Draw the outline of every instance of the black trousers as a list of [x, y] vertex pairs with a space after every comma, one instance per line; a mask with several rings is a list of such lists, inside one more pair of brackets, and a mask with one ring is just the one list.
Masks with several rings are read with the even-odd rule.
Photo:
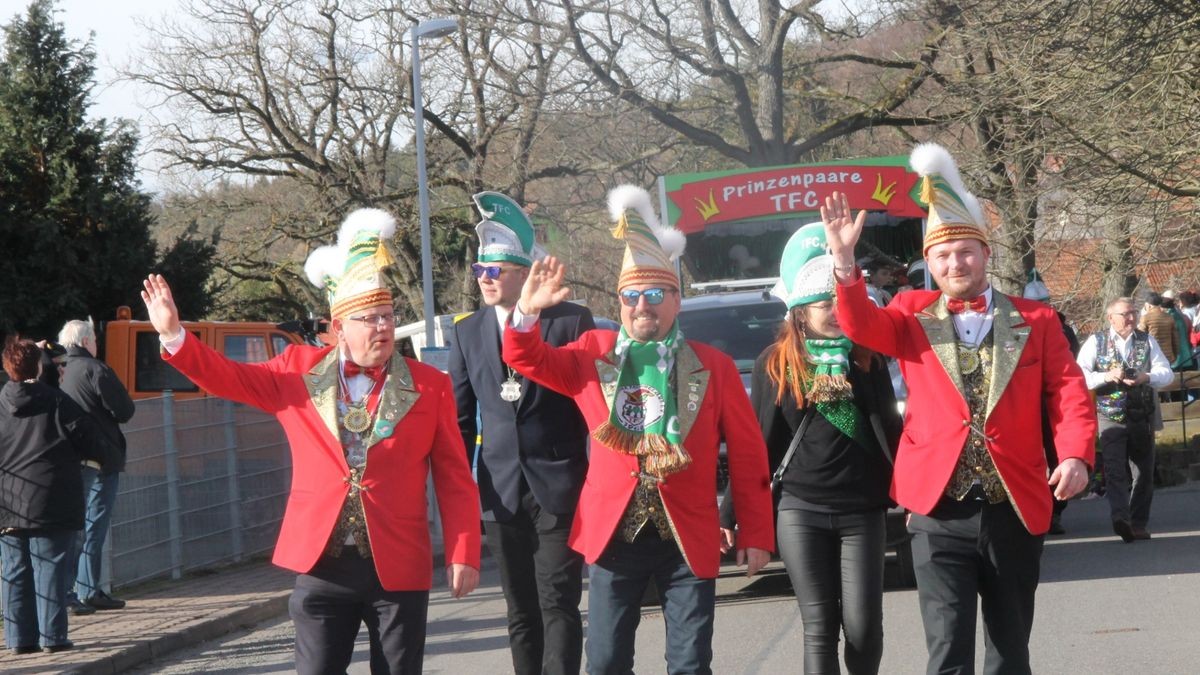
[[886, 539], [886, 511], [882, 508], [858, 513], [834, 514], [795, 509], [779, 510], [777, 524], [779, 550], [797, 597], [804, 628], [804, 671], [805, 675], [840, 674], [838, 647], [839, 635], [844, 633], [846, 638], [845, 661], [847, 671], [852, 675], [873, 675], [878, 672], [883, 650], [883, 580]]
[[974, 674], [974, 665], [977, 606], [982, 610], [986, 643], [984, 673], [1003, 675], [1030, 673], [1028, 642], [1034, 620], [1034, 598], [1039, 579], [1043, 537], [1029, 534], [1008, 501], [993, 505], [968, 498], [964, 503], [943, 499], [929, 517], [912, 513], [908, 528], [913, 534], [912, 548], [919, 600], [929, 656], [927, 674]]
[[303, 675], [345, 674], [352, 658], [355, 641], [362, 623], [366, 623], [370, 640], [370, 663], [372, 675], [419, 675], [422, 669], [429, 591], [387, 591], [381, 586], [372, 561], [361, 557], [353, 546], [346, 546], [340, 557], [323, 556], [309, 573], [298, 575], [288, 609], [296, 632], [295, 657], [297, 672]]
[[497, 562], [507, 607], [508, 628], [514, 672], [518, 675], [553, 674], [579, 674], [583, 641], [580, 609], [583, 557], [567, 546], [573, 514], [551, 514], [542, 509], [527, 490], [514, 517], [506, 522], [483, 521], [487, 545]]
[[1106, 485], [1106, 496], [1109, 502], [1112, 520], [1128, 521], [1136, 528], [1144, 528], [1148, 525], [1153, 497], [1155, 454], [1154, 432], [1148, 424], [1125, 423], [1120, 424], [1101, 418], [1099, 422], [1099, 434]]

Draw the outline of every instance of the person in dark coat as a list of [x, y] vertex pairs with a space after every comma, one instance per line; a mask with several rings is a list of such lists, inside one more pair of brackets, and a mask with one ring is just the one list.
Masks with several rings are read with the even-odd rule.
[[69, 558], [76, 532], [83, 527], [84, 502], [79, 463], [87, 459], [102, 464], [112, 459], [105, 446], [92, 443], [88, 438], [94, 431], [89, 417], [69, 397], [38, 380], [42, 350], [31, 340], [10, 339], [3, 350], [3, 367], [10, 380], [0, 390], [0, 545], [5, 643], [14, 654], [70, 649], [66, 596], [71, 580]]
[[124, 608], [124, 601], [111, 597], [100, 588], [101, 554], [108, 531], [118, 491], [120, 473], [125, 469], [126, 441], [118, 425], [130, 421], [135, 411], [135, 406], [126, 388], [112, 369], [97, 357], [96, 335], [90, 321], [71, 320], [64, 325], [58, 339], [66, 350], [66, 358], [60, 385], [61, 390], [70, 397], [92, 418], [95, 437], [88, 440], [94, 445], [107, 444], [118, 449], [119, 457], [102, 469], [93, 463], [85, 463], [82, 470], [83, 490], [85, 495], [86, 513], [82, 547], [78, 552], [77, 571], [73, 591], [70, 595], [71, 609], [76, 614], [85, 614], [96, 609], [107, 610]]
[[[751, 381], [751, 399], [766, 443], [769, 468], [780, 477], [776, 527], [779, 551], [795, 591], [804, 627], [804, 673], [839, 673], [839, 636], [845, 634], [845, 670], [853, 675], [878, 673], [883, 650], [883, 576], [892, 464], [902, 427], [886, 359], [853, 344], [840, 330], [834, 314], [832, 261], [825, 251], [825, 231], [820, 222], [797, 229], [785, 247], [781, 263], [781, 280], [773, 291], [789, 308], [778, 337], [756, 360]], [[728, 493], [722, 505], [723, 536], [727, 546], [734, 541], [733, 529], [736, 507]], [[794, 442], [796, 451], [786, 457]]]
[[[588, 428], [573, 400], [517, 375], [501, 358], [502, 326], [512, 311], [536, 253], [532, 223], [517, 204], [500, 193], [486, 192], [474, 196], [484, 219], [476, 228], [480, 239], [478, 263], [472, 266], [485, 306], [455, 324], [449, 366], [465, 448], [473, 455], [477, 435], [482, 439], [475, 465], [487, 543], [498, 565], [506, 603], [513, 670], [518, 675], [578, 674], [581, 664], [583, 640], [580, 610], [583, 558], [566, 543], [587, 470]], [[595, 327], [590, 311], [578, 304], [564, 303], [542, 312], [540, 325], [544, 341], [557, 347], [568, 343]]]

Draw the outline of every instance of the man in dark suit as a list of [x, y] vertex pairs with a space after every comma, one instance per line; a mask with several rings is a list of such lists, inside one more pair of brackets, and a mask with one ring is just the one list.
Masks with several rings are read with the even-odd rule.
[[[582, 557], [568, 547], [567, 539], [588, 464], [586, 423], [572, 400], [519, 376], [501, 360], [501, 325], [507, 321], [535, 256], [534, 230], [524, 211], [514, 202], [499, 193], [485, 192], [473, 197], [485, 219], [476, 227], [480, 239], [479, 262], [472, 266], [485, 306], [456, 324], [449, 363], [463, 439], [470, 454], [479, 433], [481, 440], [475, 464], [482, 505], [486, 541], [498, 564], [508, 610], [508, 626], [515, 673], [579, 673], [581, 661], [582, 625], [579, 609], [582, 583]], [[595, 325], [589, 310], [567, 302], [542, 313], [542, 338], [554, 346], [570, 343]]]

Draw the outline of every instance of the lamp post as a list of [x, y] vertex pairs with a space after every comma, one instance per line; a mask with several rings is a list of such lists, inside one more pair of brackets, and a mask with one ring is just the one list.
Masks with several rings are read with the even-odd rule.
[[414, 25], [411, 30], [412, 68], [412, 85], [419, 207], [422, 266], [422, 277], [425, 331], [425, 348], [432, 347], [434, 340], [434, 301], [432, 274], [430, 220], [425, 151], [422, 93], [421, 86], [419, 42], [424, 37], [436, 38], [450, 35], [458, 29], [457, 19], [448, 18], [426, 20]]

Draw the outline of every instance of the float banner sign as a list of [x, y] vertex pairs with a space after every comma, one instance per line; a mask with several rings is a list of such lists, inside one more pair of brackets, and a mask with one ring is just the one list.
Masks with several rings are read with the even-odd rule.
[[685, 233], [702, 232], [708, 225], [732, 221], [789, 217], [810, 213], [816, 218], [825, 197], [836, 191], [845, 193], [853, 210], [885, 211], [896, 217], [924, 218], [927, 213], [917, 200], [919, 176], [907, 168], [907, 156], [893, 156], [825, 163], [699, 174], [664, 175], [670, 223]]

